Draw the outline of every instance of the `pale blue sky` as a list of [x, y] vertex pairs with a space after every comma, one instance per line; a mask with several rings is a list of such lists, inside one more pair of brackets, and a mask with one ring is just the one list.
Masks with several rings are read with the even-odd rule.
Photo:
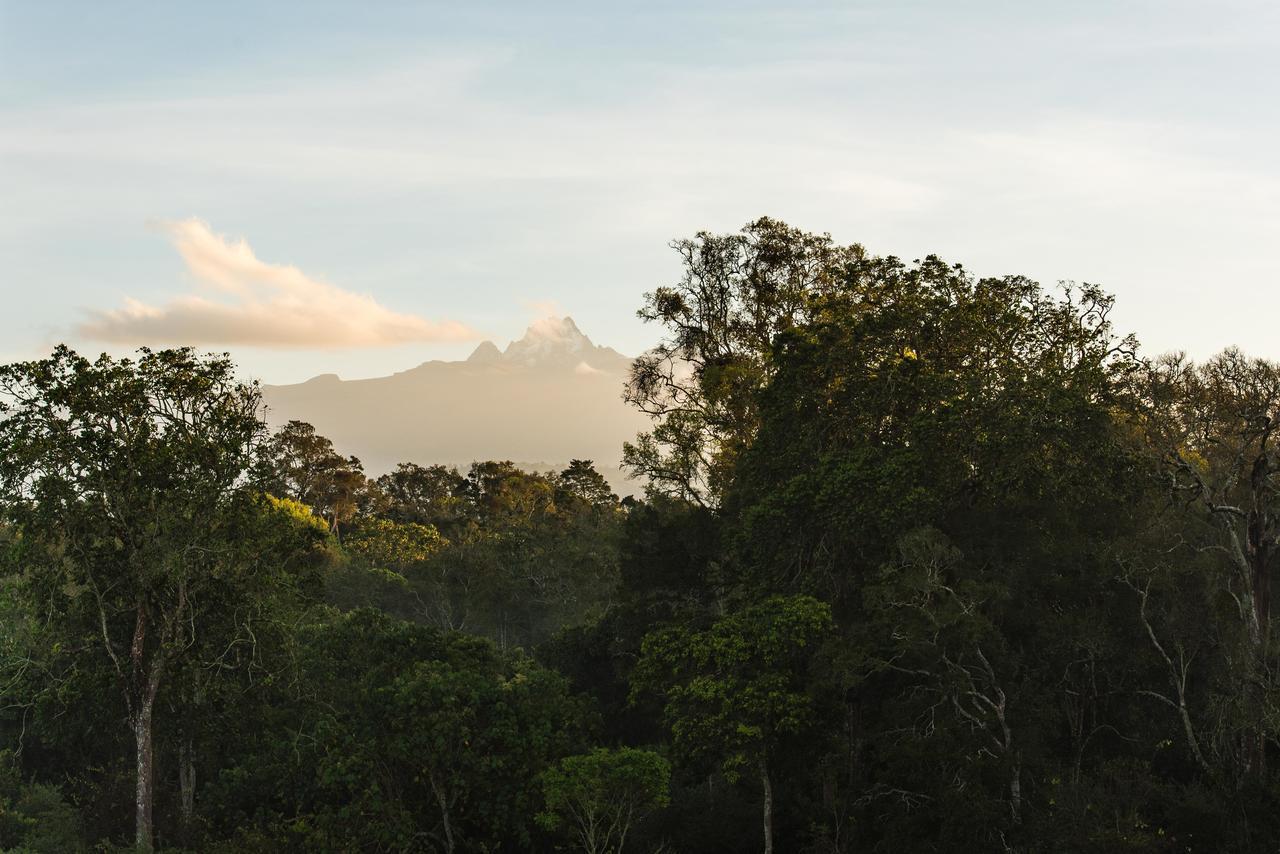
[[65, 339], [83, 350], [122, 348], [90, 337], [128, 298], [147, 308], [138, 317], [194, 296], [218, 303], [235, 297], [202, 273], [190, 247], [212, 240], [210, 252], [240, 253], [259, 284], [286, 274], [266, 265], [295, 265], [298, 285], [366, 295], [369, 320], [393, 346], [369, 346], [364, 307], [333, 309], [352, 320], [345, 349], [230, 347], [248, 372], [277, 383], [331, 370], [352, 378], [400, 370], [432, 357], [464, 356], [475, 343], [432, 331], [463, 326], [504, 344], [550, 303], [600, 343], [637, 353], [656, 335], [633, 317], [644, 291], [676, 279], [669, 239], [703, 229], [729, 231], [762, 214], [910, 258], [936, 251], [978, 273], [1093, 281], [1118, 294], [1120, 325], [1136, 330], [1150, 351], [1180, 347], [1204, 356], [1228, 343], [1280, 359], [1274, 319], [1280, 307], [1272, 250], [1280, 231], [1280, 8], [1259, 2], [982, 2], [793, 3], [37, 3], [0, 0], [0, 360], [32, 356]]

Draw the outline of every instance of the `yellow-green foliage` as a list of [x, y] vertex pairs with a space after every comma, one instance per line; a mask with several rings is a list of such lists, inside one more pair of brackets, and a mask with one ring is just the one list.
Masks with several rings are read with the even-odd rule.
[[410, 566], [427, 560], [446, 543], [434, 526], [421, 524], [396, 522], [386, 519], [371, 519], [363, 523], [345, 538], [344, 546], [349, 555], [363, 560], [373, 567], [400, 572]]
[[315, 529], [318, 533], [326, 535], [329, 533], [329, 527], [325, 521], [314, 514], [310, 507], [300, 502], [287, 498], [278, 498], [270, 494], [265, 494], [264, 496], [270, 508], [288, 519], [301, 528], [308, 528]]

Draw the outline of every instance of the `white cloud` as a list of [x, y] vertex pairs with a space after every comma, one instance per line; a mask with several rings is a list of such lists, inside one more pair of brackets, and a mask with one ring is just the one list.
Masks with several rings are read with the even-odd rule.
[[186, 263], [187, 269], [207, 294], [187, 294], [157, 307], [129, 297], [121, 309], [96, 311], [77, 330], [82, 336], [120, 344], [240, 345], [273, 348], [342, 348], [379, 347], [411, 343], [470, 340], [479, 336], [469, 327], [453, 321], [433, 322], [414, 315], [393, 312], [366, 295], [352, 293], [311, 278], [294, 266], [268, 263], [258, 259], [247, 242], [215, 233], [201, 220], [191, 219], [160, 224]]

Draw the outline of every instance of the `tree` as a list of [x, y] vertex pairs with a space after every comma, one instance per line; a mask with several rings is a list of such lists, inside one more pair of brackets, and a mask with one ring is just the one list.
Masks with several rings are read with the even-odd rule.
[[[943, 726], [943, 716], [954, 714], [953, 739], [973, 742], [974, 757], [990, 757], [1007, 771], [1008, 810], [1012, 826], [1018, 826], [1022, 817], [1022, 747], [1017, 740], [1015, 697], [1008, 689], [1010, 681], [1001, 671], [1003, 639], [989, 619], [990, 602], [1006, 598], [1008, 593], [998, 584], [960, 571], [963, 555], [937, 530], [926, 528], [907, 533], [898, 543], [899, 559], [883, 567], [864, 592], [874, 638], [854, 655], [869, 655], [871, 673], [881, 669], [907, 681], [909, 696], [924, 698], [931, 726]], [[956, 768], [955, 777], [981, 776], [971, 768]]]
[[1013, 521], [989, 510], [1018, 501], [1037, 513], [1057, 494], [1084, 512], [1106, 494], [1097, 486], [1105, 481], [1123, 492], [1131, 466], [1118, 440], [1113, 414], [1124, 410], [1126, 380], [1136, 369], [1132, 339], [1115, 337], [1109, 324], [1112, 298], [1090, 286], [1054, 295], [1024, 277], [976, 280], [961, 267], [931, 256], [911, 266], [893, 258], [863, 260], [847, 272], [850, 282], [837, 294], [814, 302], [811, 319], [776, 338], [773, 380], [758, 394], [762, 425], [734, 474], [729, 515], [738, 526], [739, 556], [757, 584], [773, 589], [794, 587], [838, 601], [857, 582], [857, 571], [873, 569], [893, 555], [898, 536], [926, 523], [950, 533], [966, 515], [980, 523]]
[[[1280, 548], [1280, 373], [1280, 365], [1248, 357], [1232, 347], [1199, 366], [1178, 355], [1157, 361], [1146, 374], [1145, 398], [1150, 414], [1143, 422], [1150, 447], [1157, 456], [1163, 481], [1179, 505], [1193, 512], [1183, 519], [1173, 547], [1215, 555], [1226, 570], [1209, 593], [1219, 597], [1224, 589], [1233, 602], [1245, 649], [1226, 669], [1240, 685], [1236, 698], [1247, 734], [1239, 759], [1240, 771], [1259, 780], [1266, 774], [1267, 741], [1274, 739], [1280, 715], [1271, 632], [1271, 582]], [[1140, 599], [1139, 614], [1159, 656], [1173, 668], [1170, 656], [1156, 638], [1148, 618], [1150, 580], [1127, 579]], [[1175, 702], [1192, 748], [1203, 765], [1184, 701]], [[1174, 680], [1175, 688], [1186, 680], [1185, 668]]]
[[823, 704], [810, 675], [834, 626], [830, 607], [812, 598], [775, 596], [721, 619], [705, 631], [693, 632], [685, 628], [668, 628], [646, 636], [633, 680], [635, 695], [655, 690], [664, 700], [664, 718], [670, 728], [677, 753], [691, 763], [711, 758], [731, 782], [753, 773], [761, 785], [764, 852], [773, 852], [774, 783], [770, 766], [786, 749], [804, 753], [803, 740], [821, 722]]
[[753, 440], [759, 416], [754, 395], [771, 377], [773, 337], [807, 317], [811, 300], [839, 285], [847, 263], [864, 258], [862, 246], [838, 247], [828, 235], [809, 234], [766, 217], [746, 225], [739, 234], [715, 235], [705, 232], [673, 243], [685, 270], [679, 283], [647, 293], [639, 318], [664, 325], [667, 335], [656, 347], [634, 361], [625, 392], [626, 400], [654, 419], [654, 428], [624, 446], [624, 464], [639, 476], [648, 477], [651, 491], [704, 504], [717, 504], [737, 456]]
[[490, 644], [461, 636], [454, 643], [465, 656], [454, 654], [451, 661], [420, 662], [405, 671], [391, 687], [388, 756], [387, 764], [404, 769], [404, 777], [419, 785], [405, 787], [409, 792], [425, 790], [424, 802], [437, 809], [445, 851], [452, 852], [470, 835], [476, 844], [497, 844], [505, 834], [532, 818], [537, 772], [563, 749], [565, 727], [572, 722], [575, 705], [567, 699], [563, 678], [542, 670], [518, 655], [504, 663], [492, 654]]
[[75, 810], [66, 802], [58, 788], [45, 784], [28, 784], [21, 780], [12, 753], [4, 751], [0, 753], [0, 850], [33, 854], [60, 854], [83, 851], [78, 827], [79, 821]]
[[334, 533], [340, 535], [343, 526], [352, 519], [368, 496], [368, 484], [360, 460], [353, 456], [345, 458], [338, 454], [330, 440], [318, 434], [312, 425], [297, 420], [289, 422], [272, 437], [263, 455], [267, 488], [279, 497], [287, 497], [308, 505], [325, 519]]
[[[618, 535], [624, 517], [615, 503], [591, 504], [550, 477], [523, 471], [508, 461], [489, 461], [472, 464], [464, 490], [474, 515], [458, 537], [444, 544], [430, 559], [404, 571], [422, 606], [421, 614], [438, 625], [487, 634], [503, 646], [537, 644], [564, 622], [574, 622], [606, 605], [616, 584]], [[591, 476], [599, 477], [587, 463], [572, 469], [583, 483], [593, 483]]]
[[[777, 368], [778, 340], [800, 329], [849, 320], [851, 332], [871, 332], [868, 344], [889, 346], [888, 350], [862, 353], [873, 365], [885, 358], [910, 359], [913, 343], [937, 338], [935, 354], [979, 359], [962, 376], [975, 380], [1004, 361], [1030, 357], [1023, 365], [1036, 371], [1049, 365], [1033, 359], [1055, 349], [1067, 364], [1093, 362], [1095, 343], [1131, 354], [1136, 344], [1132, 339], [1110, 341], [1108, 318], [1112, 300], [1095, 287], [1085, 286], [1058, 305], [1034, 282], [1018, 276], [979, 280], [933, 256], [909, 265], [895, 257], [871, 257], [861, 245], [838, 246], [829, 235], [808, 233], [764, 217], [735, 234], [715, 235], [704, 232], [672, 244], [682, 259], [684, 274], [677, 284], [648, 293], [638, 316], [665, 327], [664, 340], [633, 364], [625, 399], [654, 419], [654, 428], [624, 448], [624, 464], [649, 479], [651, 490], [716, 507], [733, 479], [736, 460], [754, 443], [761, 419], [761, 391], [771, 383]], [[991, 335], [991, 349], [979, 356], [964, 346], [981, 334]], [[1073, 342], [1084, 348], [1072, 353]]]
[[[732, 596], [747, 599], [780, 591], [811, 594], [831, 603], [842, 630], [833, 682], [843, 691], [844, 723], [823, 766], [831, 770], [820, 794], [832, 835], [841, 827], [908, 849], [943, 835], [959, 847], [989, 847], [1026, 832], [1029, 780], [1062, 773], [1037, 738], [1048, 731], [1072, 746], [1071, 769], [1083, 764], [1084, 746], [1121, 731], [1118, 718], [1100, 718], [1108, 687], [1125, 684], [1130, 673], [1099, 670], [1123, 657], [1110, 643], [1130, 643], [1138, 636], [1115, 629], [1114, 608], [1127, 600], [1115, 587], [1115, 547], [1143, 521], [1148, 486], [1132, 438], [1135, 343], [1110, 329], [1111, 298], [1092, 285], [1049, 292], [1022, 276], [980, 279], [933, 256], [914, 263], [867, 257], [848, 263], [842, 284], [810, 301], [808, 318], [774, 337], [771, 378], [757, 394], [759, 429], [739, 458], [721, 506], [728, 552], [723, 561]], [[951, 807], [962, 785], [967, 809]]]
[[569, 466], [558, 474], [555, 479], [557, 491], [557, 505], [569, 505], [575, 500], [585, 503], [588, 507], [601, 510], [616, 507], [618, 503], [618, 499], [603, 476], [592, 466], [592, 460], [571, 460]]
[[376, 518], [365, 521], [347, 536], [344, 546], [347, 552], [364, 560], [374, 567], [402, 573], [414, 564], [425, 562], [442, 547], [443, 542], [437, 530], [433, 526], [409, 522], [399, 522]]
[[236, 381], [230, 360], [188, 350], [141, 351], [137, 361], [103, 356], [92, 362], [62, 345], [47, 359], [0, 367], [0, 487], [5, 513], [21, 533], [21, 560], [32, 579], [25, 592], [35, 598], [63, 594], [59, 614], [75, 637], [91, 627], [124, 695], [135, 750], [135, 834], [138, 847], [148, 851], [153, 843], [154, 759], [154, 716], [160, 687], [188, 655], [201, 622], [203, 596], [244, 559], [238, 543], [242, 520], [253, 513], [253, 492], [247, 478], [264, 431], [257, 387]]
[[327, 580], [326, 595], [329, 603], [344, 609], [360, 606], [372, 606], [400, 617], [455, 628], [452, 596], [449, 587], [445, 561], [434, 559], [451, 546], [432, 525], [397, 521], [382, 516], [364, 516], [350, 529], [343, 541], [343, 552], [349, 559]]
[[468, 493], [468, 480], [455, 469], [442, 465], [422, 466], [412, 463], [400, 463], [395, 470], [377, 478], [376, 486], [385, 498], [387, 506], [382, 512], [394, 521], [433, 525], [446, 537], [454, 539], [463, 535], [475, 512]]
[[238, 519], [231, 549], [240, 559], [227, 562], [200, 593], [198, 626], [181, 661], [174, 664], [165, 700], [171, 714], [163, 735], [170, 739], [169, 756], [177, 755], [178, 837], [188, 848], [195, 843], [197, 773], [216, 773], [224, 746], [219, 740], [228, 722], [260, 700], [264, 687], [290, 671], [291, 624], [319, 599], [324, 578], [335, 559], [333, 539], [325, 524], [300, 503], [259, 493], [250, 509]]
[[653, 751], [625, 747], [614, 750], [601, 747], [588, 753], [567, 757], [543, 773], [542, 780], [546, 810], [538, 816], [540, 823], [550, 828], [568, 824], [581, 850], [590, 854], [622, 854], [629, 831], [653, 809], [665, 806], [669, 801], [670, 763]]
[[554, 511], [554, 485], [545, 476], [523, 471], [509, 461], [486, 461], [473, 463], [469, 471], [467, 489], [483, 523], [523, 521], [530, 521]]
[[299, 628], [294, 679], [277, 682], [278, 698], [260, 725], [246, 731], [240, 743], [228, 744], [230, 767], [214, 787], [226, 831], [267, 836], [254, 850], [389, 851], [424, 850], [547, 850], [534, 822], [540, 797], [539, 774], [577, 744], [584, 710], [562, 677], [517, 654], [502, 654], [489, 640], [400, 621], [364, 608], [340, 616], [317, 611]]

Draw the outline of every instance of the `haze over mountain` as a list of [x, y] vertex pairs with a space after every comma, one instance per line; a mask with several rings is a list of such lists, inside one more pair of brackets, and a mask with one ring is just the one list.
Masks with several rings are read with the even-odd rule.
[[640, 491], [637, 482], [626, 480], [619, 467], [622, 443], [646, 427], [648, 420], [622, 401], [622, 388], [631, 359], [612, 349], [594, 344], [569, 317], [541, 319], [528, 328], [523, 337], [501, 350], [491, 341], [485, 341], [464, 361], [431, 361], [387, 377], [345, 381], [330, 372], [296, 385], [264, 386], [263, 393], [273, 425], [295, 419], [310, 422], [343, 453], [358, 456], [371, 476], [392, 469], [398, 462], [441, 463], [465, 466], [475, 460], [506, 459], [532, 467], [560, 468], [572, 459], [591, 459], [622, 496]]

